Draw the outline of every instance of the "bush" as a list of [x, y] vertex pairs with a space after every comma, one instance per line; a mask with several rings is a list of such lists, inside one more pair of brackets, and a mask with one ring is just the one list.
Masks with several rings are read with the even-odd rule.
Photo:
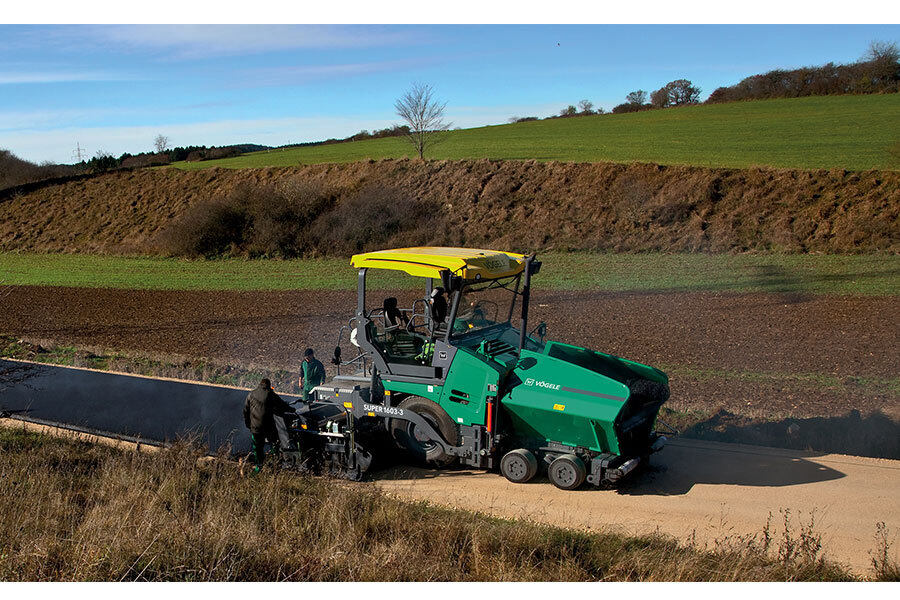
[[278, 186], [254, 186], [249, 184], [239, 185], [223, 199], [192, 206], [183, 217], [161, 235], [159, 243], [164, 253], [177, 256], [198, 256], [211, 257], [224, 255], [246, 256], [294, 257], [303, 253], [310, 243], [304, 232], [318, 214], [332, 202], [331, 197], [318, 186], [295, 181], [290, 181]]
[[430, 244], [438, 230], [443, 230], [438, 225], [441, 213], [437, 203], [412, 198], [398, 190], [371, 185], [343, 202], [339, 202], [333, 211], [317, 220], [313, 227], [313, 235], [319, 248], [338, 255], [347, 255], [357, 252], [383, 247], [389, 243], [398, 246]]
[[646, 110], [653, 108], [654, 105], [648, 104], [624, 103], [616, 106], [612, 109], [612, 113], [617, 114], [636, 112]]
[[397, 190], [378, 187], [365, 188], [343, 199], [319, 185], [295, 180], [278, 185], [239, 185], [223, 199], [195, 205], [180, 219], [162, 234], [157, 243], [163, 253], [174, 256], [211, 257], [222, 256], [270, 257], [287, 258], [330, 254], [345, 255], [391, 243], [423, 244], [432, 240], [440, 214], [440, 206], [435, 203], [412, 199]]
[[170, 163], [170, 158], [168, 153], [163, 152], [155, 154], [145, 153], [133, 156], [129, 156], [121, 159], [119, 166], [123, 168], [141, 168], [145, 167], [165, 165]]

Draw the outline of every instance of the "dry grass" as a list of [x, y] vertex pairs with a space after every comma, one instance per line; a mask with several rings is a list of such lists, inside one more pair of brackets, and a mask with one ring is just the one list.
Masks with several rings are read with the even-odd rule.
[[822, 560], [812, 529], [776, 542], [767, 537], [720, 539], [711, 551], [681, 545], [660, 536], [633, 538], [607, 534], [589, 534], [395, 500], [364, 484], [349, 484], [269, 470], [254, 478], [241, 478], [235, 463], [225, 460], [198, 462], [199, 451], [187, 443], [153, 454], [120, 451], [70, 440], [52, 438], [16, 428], [0, 430], [0, 478], [4, 488], [0, 501], [0, 580], [685, 580], [850, 580], [850, 574]]

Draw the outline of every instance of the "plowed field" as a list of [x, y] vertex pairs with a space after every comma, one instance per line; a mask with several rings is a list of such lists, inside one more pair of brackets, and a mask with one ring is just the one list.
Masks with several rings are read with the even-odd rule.
[[[551, 339], [575, 343], [658, 366], [670, 373], [672, 394], [669, 406], [677, 410], [726, 410], [738, 414], [769, 419], [844, 415], [853, 408], [863, 413], [879, 410], [900, 419], [900, 400], [897, 393], [900, 299], [724, 293], [663, 293], [541, 292], [532, 302], [532, 322], [547, 321]], [[39, 287], [15, 287], [1, 299], [2, 333], [59, 343], [279, 368], [295, 369], [305, 346], [313, 346], [325, 364], [337, 340], [337, 332], [354, 311], [355, 295], [351, 292], [179, 292]], [[412, 294], [400, 304], [411, 304]]]

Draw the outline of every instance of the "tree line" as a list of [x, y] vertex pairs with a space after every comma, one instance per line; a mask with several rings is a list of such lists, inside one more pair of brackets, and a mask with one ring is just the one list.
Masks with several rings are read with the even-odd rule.
[[713, 91], [705, 103], [716, 103], [746, 100], [800, 97], [818, 95], [893, 93], [900, 91], [900, 51], [895, 43], [873, 42], [860, 61], [849, 64], [836, 64], [832, 62], [816, 67], [806, 67], [790, 70], [778, 69], [745, 78], [733, 86], [720, 87]]
[[[719, 87], [703, 103], [710, 104], [746, 100], [785, 98], [820, 95], [895, 93], [900, 91], [900, 51], [895, 43], [873, 41], [860, 61], [848, 64], [836, 64], [832, 62], [816, 67], [806, 67], [790, 70], [778, 69], [745, 78], [735, 85]], [[614, 107], [610, 112], [617, 114], [696, 104], [700, 103], [701, 89], [686, 78], [671, 81], [655, 91], [635, 90], [626, 95], [626, 101]], [[594, 109], [591, 101], [583, 100], [577, 106], [569, 105], [561, 110], [559, 114], [545, 117], [549, 119], [600, 114], [606, 113], [602, 108]], [[539, 121], [538, 117], [511, 117], [508, 122]]]

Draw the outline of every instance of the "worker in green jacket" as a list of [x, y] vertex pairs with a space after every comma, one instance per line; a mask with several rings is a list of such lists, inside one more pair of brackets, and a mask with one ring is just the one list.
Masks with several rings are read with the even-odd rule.
[[299, 384], [303, 391], [303, 399], [307, 402], [313, 401], [312, 392], [313, 388], [322, 384], [325, 378], [325, 369], [323, 364], [315, 358], [313, 348], [307, 348], [304, 353], [304, 359], [301, 365], [301, 371]]

